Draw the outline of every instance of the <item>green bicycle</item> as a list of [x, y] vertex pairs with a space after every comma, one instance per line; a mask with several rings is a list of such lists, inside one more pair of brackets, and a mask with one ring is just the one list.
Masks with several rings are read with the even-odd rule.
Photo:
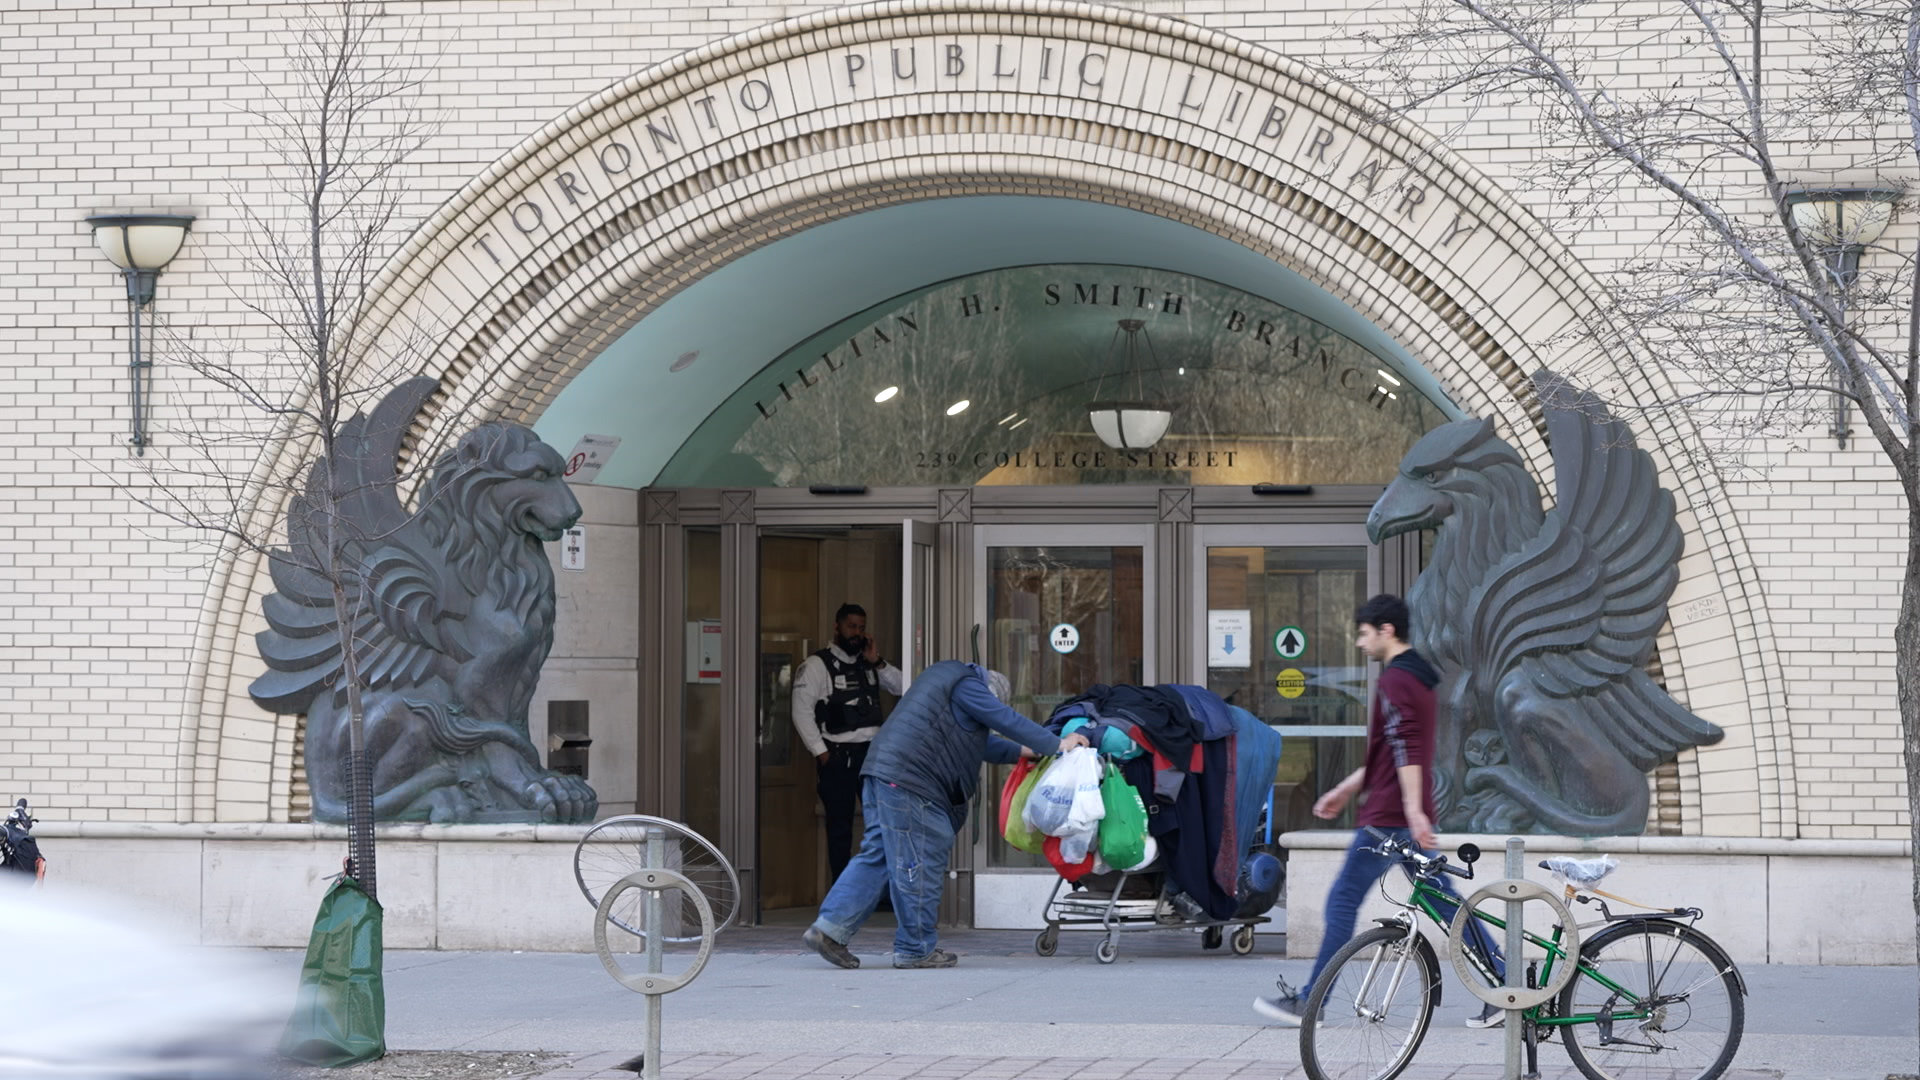
[[[1614, 914], [1604, 900], [1633, 904], [1595, 889], [1610, 867], [1556, 860], [1539, 865], [1568, 875], [1567, 899], [1597, 907], [1601, 918], [1577, 929], [1605, 926], [1579, 945], [1573, 973], [1557, 996], [1520, 1013], [1529, 1074], [1538, 1074], [1538, 1044], [1558, 1037], [1578, 1070], [1593, 1080], [1715, 1080], [1732, 1062], [1743, 1031], [1745, 982], [1723, 948], [1692, 925], [1704, 914], [1697, 908], [1653, 909], [1644, 914]], [[1381, 893], [1402, 911], [1355, 937], [1332, 958], [1305, 1005], [1301, 1033], [1301, 1060], [1311, 1080], [1392, 1080], [1408, 1066], [1423, 1039], [1441, 995], [1440, 964], [1432, 947], [1415, 928], [1418, 914], [1446, 929], [1443, 912], [1459, 903], [1437, 885], [1442, 873], [1471, 880], [1479, 849], [1465, 844], [1458, 854], [1464, 869], [1370, 828], [1377, 842], [1371, 850], [1398, 861], [1414, 888], [1405, 901]], [[1547, 938], [1527, 931], [1525, 941], [1545, 957], [1528, 963], [1527, 987], [1550, 987], [1555, 967], [1569, 962], [1565, 928], [1556, 924]], [[1473, 971], [1490, 987], [1502, 984], [1484, 947], [1468, 939], [1463, 951]], [[1473, 909], [1482, 926], [1505, 929], [1504, 920]]]

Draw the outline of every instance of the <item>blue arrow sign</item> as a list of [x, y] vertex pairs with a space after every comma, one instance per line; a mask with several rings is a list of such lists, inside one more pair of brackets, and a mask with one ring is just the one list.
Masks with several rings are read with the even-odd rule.
[[1226, 634], [1224, 639], [1223, 651], [1230, 656], [1235, 650], [1234, 645], [1234, 639], [1232, 634]]

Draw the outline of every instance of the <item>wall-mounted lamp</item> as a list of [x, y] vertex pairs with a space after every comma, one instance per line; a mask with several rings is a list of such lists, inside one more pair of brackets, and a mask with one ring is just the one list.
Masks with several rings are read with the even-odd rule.
[[[1820, 252], [1844, 313], [1847, 295], [1858, 273], [1860, 259], [1866, 249], [1880, 239], [1890, 222], [1900, 191], [1876, 188], [1805, 189], [1787, 194], [1784, 200], [1797, 226]], [[1833, 401], [1833, 425], [1830, 433], [1845, 450], [1850, 433], [1847, 399], [1836, 394]]]
[[137, 453], [142, 455], [150, 440], [147, 433], [147, 412], [151, 398], [151, 361], [144, 352], [141, 329], [141, 313], [153, 300], [160, 271], [175, 257], [183, 245], [194, 218], [190, 215], [145, 214], [141, 215], [100, 215], [86, 218], [100, 251], [121, 271], [126, 285], [131, 327], [129, 366], [130, 370], [133, 432], [131, 442]]

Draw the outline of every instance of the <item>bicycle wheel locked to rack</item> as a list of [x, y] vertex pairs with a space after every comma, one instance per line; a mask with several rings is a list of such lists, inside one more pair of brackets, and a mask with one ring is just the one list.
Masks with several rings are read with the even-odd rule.
[[[707, 965], [717, 932], [732, 920], [738, 888], [732, 867], [700, 835], [674, 822], [635, 815], [606, 822], [589, 832], [576, 853], [576, 874], [588, 899], [595, 901], [594, 948], [606, 970], [620, 985], [646, 996], [646, 1041], [639, 1071], [644, 1080], [659, 1080], [661, 1065], [662, 996], [688, 986]], [[581, 870], [588, 839], [614, 821], [630, 833], [619, 841], [636, 849], [640, 867], [608, 884]], [[706, 890], [689, 875], [669, 867], [673, 863], [709, 879], [716, 876], [687, 866], [684, 852], [688, 843], [712, 853], [719, 879], [732, 886], [719, 888], [726, 915], [718, 920]], [[622, 967], [609, 944], [609, 924], [644, 940], [645, 972], [631, 972]], [[668, 974], [663, 967], [667, 942], [699, 944], [691, 964], [679, 973]], [[678, 892], [682, 898], [669, 918], [667, 893]], [[688, 914], [698, 923], [698, 936], [687, 934]], [[636, 906], [626, 894], [639, 891], [640, 903]], [[596, 901], [596, 887], [604, 888]]]

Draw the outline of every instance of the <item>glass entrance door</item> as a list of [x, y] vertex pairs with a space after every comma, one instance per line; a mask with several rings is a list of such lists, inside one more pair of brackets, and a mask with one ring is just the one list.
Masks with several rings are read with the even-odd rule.
[[[1056, 706], [1096, 683], [1150, 683], [1157, 679], [1150, 650], [1155, 603], [1152, 526], [982, 526], [976, 530], [975, 574], [979, 661], [1010, 678], [1013, 708], [1043, 724]], [[999, 793], [1009, 768], [987, 766], [971, 827], [974, 862], [974, 925], [985, 928], [1027, 928], [1040, 925], [1040, 909], [1055, 877], [1043, 860], [1007, 846], [992, 824], [998, 821]]]
[[1337, 821], [1321, 822], [1310, 811], [1318, 796], [1363, 763], [1371, 666], [1354, 646], [1354, 609], [1381, 588], [1381, 565], [1360, 524], [1277, 526], [1201, 526], [1194, 529], [1199, 558], [1194, 560], [1194, 670], [1205, 672], [1205, 686], [1276, 727], [1284, 739], [1282, 760], [1274, 780], [1271, 833], [1310, 828], [1353, 828], [1351, 805]]

